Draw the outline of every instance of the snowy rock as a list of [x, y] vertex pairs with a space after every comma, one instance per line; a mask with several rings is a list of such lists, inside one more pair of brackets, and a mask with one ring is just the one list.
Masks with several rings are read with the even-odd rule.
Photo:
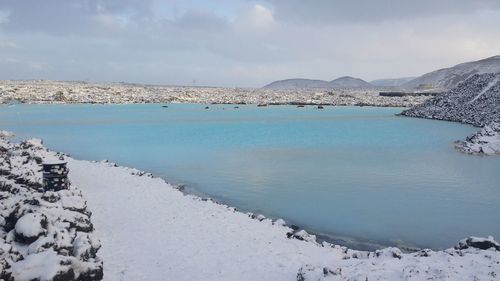
[[287, 233], [287, 237], [290, 238], [294, 238], [300, 240], [306, 241], [308, 242], [312, 242], [316, 243], [316, 236], [308, 233], [305, 230], [301, 229], [302, 230], [297, 230]]
[[4, 138], [0, 137], [0, 210], [0, 280], [16, 281], [21, 280], [43, 280], [58, 281], [67, 280], [92, 281], [103, 280], [103, 264], [97, 255], [100, 245], [99, 241], [92, 236], [93, 226], [90, 219], [90, 213], [87, 209], [86, 203], [78, 189], [72, 185], [69, 190], [55, 191], [44, 191], [41, 187], [41, 162], [57, 161], [60, 155], [49, 152], [43, 147], [40, 140], [35, 139], [18, 144], [10, 143]]
[[24, 259], [13, 264], [11, 270], [13, 279], [16, 281], [29, 281], [33, 280], [46, 281], [50, 281], [75, 280], [75, 275], [73, 270], [70, 265], [71, 263], [70, 258], [58, 255], [53, 249], [40, 253], [29, 255]]
[[465, 141], [455, 141], [455, 147], [462, 152], [469, 154], [490, 155], [500, 155], [500, 123], [494, 122], [488, 125], [483, 128], [478, 132], [472, 135], [467, 137]]
[[47, 218], [44, 214], [36, 213], [28, 213], [23, 216], [19, 219], [15, 225], [15, 233], [16, 239], [20, 242], [29, 244], [33, 242], [40, 236], [45, 234], [47, 230]]
[[272, 223], [275, 225], [280, 226], [285, 226], [286, 224], [286, 222], [282, 219], [278, 219]]
[[454, 247], [457, 249], [467, 249], [471, 247], [474, 248], [483, 249], [481, 250], [494, 249], [500, 252], [500, 244], [494, 240], [495, 239], [491, 236], [487, 237], [489, 238], [474, 237], [470, 237], [462, 240]]

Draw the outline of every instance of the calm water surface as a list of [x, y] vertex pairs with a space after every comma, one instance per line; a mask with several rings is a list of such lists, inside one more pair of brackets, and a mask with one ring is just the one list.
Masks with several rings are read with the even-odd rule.
[[453, 149], [452, 141], [463, 138], [477, 129], [470, 126], [447, 122], [416, 119], [393, 116], [402, 109], [362, 107], [325, 107], [324, 111], [312, 107], [274, 106], [263, 108], [252, 106], [210, 105], [210, 109], [204, 110], [205, 105], [180, 104], [163, 108], [159, 105], [32, 105], [0, 106], [0, 129], [15, 131], [20, 138], [41, 137], [49, 148], [66, 152], [77, 158], [91, 160], [109, 159], [120, 164], [150, 171], [173, 182], [186, 184], [195, 191], [248, 211], [259, 212], [272, 217], [281, 217], [290, 222], [348, 245], [363, 248], [369, 243], [439, 248], [452, 246], [460, 239], [470, 235], [483, 236], [491, 234], [500, 238], [500, 157], [477, 157], [460, 154]]

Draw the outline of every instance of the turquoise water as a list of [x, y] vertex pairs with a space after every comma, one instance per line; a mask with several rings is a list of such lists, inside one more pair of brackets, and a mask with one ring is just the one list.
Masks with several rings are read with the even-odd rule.
[[491, 234], [500, 238], [500, 157], [477, 157], [460, 154], [453, 149], [452, 140], [461, 139], [477, 129], [456, 123], [399, 117], [393, 116], [402, 109], [363, 107], [326, 107], [323, 111], [313, 107], [273, 106], [263, 108], [241, 105], [236, 109], [229, 105], [210, 105], [207, 111], [205, 105], [179, 104], [163, 108], [159, 105], [21, 105], [0, 107], [0, 129], [15, 131], [20, 138], [41, 137], [49, 148], [69, 153], [76, 158], [92, 160], [109, 159], [119, 164], [147, 170], [172, 182], [185, 184], [193, 190], [244, 210], [257, 212], [272, 217], [281, 217], [290, 222], [350, 246], [366, 249], [368, 243], [439, 248], [452, 246], [460, 239], [470, 235], [482, 236]]

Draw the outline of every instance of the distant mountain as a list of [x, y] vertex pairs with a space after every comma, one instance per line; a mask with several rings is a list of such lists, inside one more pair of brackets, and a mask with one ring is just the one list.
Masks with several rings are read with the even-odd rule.
[[402, 87], [407, 88], [424, 88], [447, 89], [453, 88], [463, 81], [475, 74], [492, 73], [500, 73], [500, 55], [476, 61], [464, 63], [448, 68], [440, 69], [423, 75], [403, 84]]
[[374, 86], [371, 84], [359, 78], [352, 77], [348, 76], [344, 76], [331, 81], [328, 83], [331, 88], [370, 88]]
[[398, 78], [380, 79], [370, 81], [370, 85], [371, 84], [378, 87], [398, 87], [416, 78], [417, 77], [406, 77], [402, 78]]
[[295, 89], [318, 88], [330, 88], [328, 81], [297, 78], [298, 79], [289, 79], [276, 81], [269, 84], [263, 87], [263, 88], [270, 89]]
[[361, 79], [348, 76], [344, 76], [331, 81], [330, 82], [322, 80], [300, 79], [302, 78], [281, 80], [273, 82], [263, 87], [263, 88], [268, 89], [308, 89], [321, 88], [325, 89], [342, 88], [370, 88], [374, 86]]

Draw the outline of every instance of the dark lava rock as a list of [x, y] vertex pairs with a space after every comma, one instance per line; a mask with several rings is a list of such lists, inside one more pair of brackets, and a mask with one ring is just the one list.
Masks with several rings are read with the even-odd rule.
[[491, 236], [487, 238], [475, 237], [471, 237], [461, 240], [455, 247], [455, 249], [466, 249], [471, 247], [480, 249], [485, 250], [492, 248], [493, 248], [498, 251], [500, 251], [500, 244], [493, 239]]

